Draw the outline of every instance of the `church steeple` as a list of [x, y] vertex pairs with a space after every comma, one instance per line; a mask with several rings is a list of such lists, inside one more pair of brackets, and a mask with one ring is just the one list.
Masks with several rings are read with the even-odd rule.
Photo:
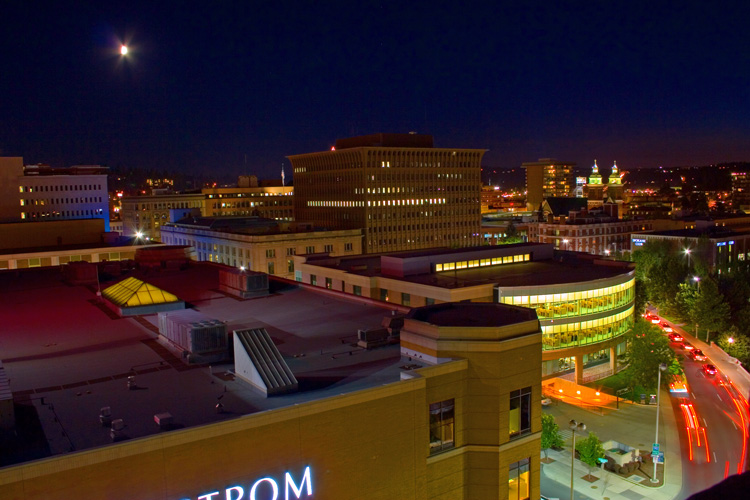
[[612, 168], [612, 171], [609, 177], [608, 182], [609, 185], [621, 185], [622, 183], [620, 174], [617, 166], [615, 161]]
[[599, 173], [598, 168], [598, 166], [595, 159], [594, 164], [592, 168], [592, 173], [589, 177], [589, 184], [596, 184], [601, 185], [602, 183], [602, 177]]

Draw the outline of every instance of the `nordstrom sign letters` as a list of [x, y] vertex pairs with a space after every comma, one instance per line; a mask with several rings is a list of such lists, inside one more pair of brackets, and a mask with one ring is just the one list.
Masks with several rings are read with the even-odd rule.
[[246, 494], [246, 490], [240, 485], [228, 487], [222, 492], [218, 490], [198, 496], [196, 500], [283, 500], [288, 500], [299, 499], [312, 496], [313, 492], [311, 477], [311, 470], [308, 465], [304, 470], [301, 480], [298, 484], [289, 472], [285, 473], [283, 489], [283, 497], [279, 496], [281, 492], [279, 484], [273, 477], [264, 477], [257, 480], [252, 484]]

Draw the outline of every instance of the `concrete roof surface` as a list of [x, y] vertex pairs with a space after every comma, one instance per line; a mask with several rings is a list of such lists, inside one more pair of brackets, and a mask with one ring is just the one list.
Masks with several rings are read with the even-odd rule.
[[[244, 301], [218, 292], [219, 266], [200, 262], [185, 270], [131, 274], [177, 296], [206, 316], [226, 322], [229, 330], [265, 327], [300, 383], [300, 393], [269, 397], [232, 375], [233, 363], [210, 366], [188, 366], [156, 340], [157, 315], [121, 319], [99, 302], [95, 286], [73, 286], [65, 283], [60, 268], [44, 268], [0, 273], [0, 318], [4, 318], [0, 336], [0, 355], [17, 403], [35, 406], [52, 454], [111, 444], [108, 428], [99, 424], [99, 409], [110, 405], [113, 418], [123, 418], [127, 437], [134, 438], [161, 433], [153, 415], [168, 412], [174, 416], [174, 428], [202, 425], [248, 414], [399, 381], [402, 362], [398, 344], [368, 351], [355, 346], [358, 329], [379, 328], [383, 317], [392, 315], [389, 309], [366, 300], [351, 300], [313, 289], [284, 284], [268, 296]], [[137, 390], [127, 389], [127, 377], [135, 372]], [[216, 413], [215, 406], [220, 400], [226, 412]], [[101, 283], [103, 289], [115, 280]]]

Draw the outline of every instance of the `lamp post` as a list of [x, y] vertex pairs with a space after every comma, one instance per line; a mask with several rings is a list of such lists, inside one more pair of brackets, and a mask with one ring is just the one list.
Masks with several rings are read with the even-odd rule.
[[690, 265], [691, 263], [690, 258], [691, 254], [691, 250], [690, 248], [686, 248], [685, 250], [684, 248], [684, 252], [687, 257], [688, 263], [688, 269], [690, 269]]
[[[693, 276], [693, 280], [700, 291], [700, 277], [698, 276]], [[698, 324], [696, 321], [695, 328], [695, 337], [698, 338]]]
[[[654, 466], [653, 475], [651, 479], [651, 483], [656, 483], [659, 481], [656, 477], [657, 469], [657, 463], [659, 440], [659, 419], [660, 399], [661, 377], [661, 373], [667, 369], [667, 365], [662, 362], [659, 366], [658, 374], [657, 395], [656, 427], [655, 438], [654, 446], [652, 450], [652, 455]], [[654, 456], [654, 452], [656, 452], [656, 456]]]
[[570, 420], [569, 426], [572, 431], [573, 437], [572, 449], [571, 468], [571, 481], [570, 500], [573, 500], [574, 496], [574, 472], [575, 450], [575, 441], [576, 431], [582, 432], [586, 430], [586, 425], [581, 422], [577, 422], [574, 420]]

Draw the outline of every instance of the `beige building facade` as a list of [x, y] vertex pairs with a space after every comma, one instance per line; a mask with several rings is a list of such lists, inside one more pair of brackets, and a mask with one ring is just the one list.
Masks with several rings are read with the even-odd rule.
[[[161, 227], [162, 243], [177, 245], [188, 245], [195, 248], [195, 255], [198, 260], [224, 264], [290, 279], [294, 278], [294, 255], [324, 253], [333, 256], [358, 255], [362, 250], [362, 235], [360, 230], [321, 231], [293, 223], [241, 217], [227, 217], [223, 218], [197, 218], [194, 223], [169, 223]], [[262, 223], [266, 222], [265, 226], [248, 226], [241, 224], [245, 221]], [[214, 221], [227, 224], [213, 226]], [[233, 220], [238, 224], [232, 225]]]
[[376, 134], [338, 140], [335, 147], [328, 151], [289, 156], [294, 171], [295, 219], [337, 229], [364, 229], [364, 253], [411, 250], [437, 247], [465, 247], [480, 244], [481, 202], [481, 160], [485, 150], [446, 148], [434, 148], [432, 136], [413, 134]]
[[527, 210], [537, 210], [544, 199], [551, 197], [570, 197], [576, 188], [574, 171], [575, 163], [561, 161], [551, 158], [543, 158], [535, 162], [526, 162], [521, 165], [526, 171], [526, 202]]
[[123, 197], [122, 202], [121, 215], [124, 236], [132, 236], [139, 234], [144, 238], [159, 240], [161, 236], [161, 228], [164, 224], [176, 221], [193, 212], [205, 217], [223, 216], [253, 216], [290, 221], [294, 219], [293, 204], [293, 187], [289, 186], [250, 187], [228, 187], [204, 188], [201, 193], [179, 194], [162, 194], [146, 196]]

